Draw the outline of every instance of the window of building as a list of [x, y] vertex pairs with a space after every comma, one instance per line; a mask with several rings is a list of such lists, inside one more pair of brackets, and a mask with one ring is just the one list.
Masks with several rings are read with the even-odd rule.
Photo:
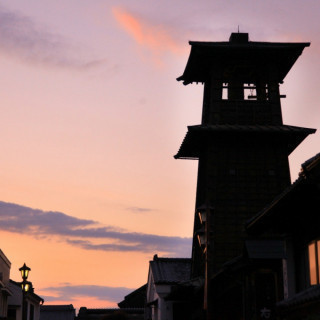
[[228, 83], [223, 83], [222, 92], [222, 98], [223, 100], [227, 100], [228, 98]]
[[267, 87], [268, 86], [264, 85], [257, 87], [257, 85], [253, 83], [252, 83], [230, 82], [232, 83], [223, 83], [222, 90], [222, 99], [225, 100], [267, 100]]
[[13, 309], [9, 308], [8, 310], [7, 319], [10, 320], [15, 320], [17, 319], [16, 310], [17, 309]]
[[311, 242], [308, 246], [309, 266], [310, 285], [315, 285], [320, 283], [320, 240], [316, 240]]
[[256, 86], [254, 84], [250, 84], [244, 84], [244, 99], [247, 100], [257, 100]]
[[32, 304], [30, 304], [29, 316], [29, 320], [34, 320], [34, 305]]

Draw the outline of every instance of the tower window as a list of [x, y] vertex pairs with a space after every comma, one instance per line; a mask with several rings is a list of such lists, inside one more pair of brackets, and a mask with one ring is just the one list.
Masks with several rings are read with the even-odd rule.
[[244, 84], [244, 99], [247, 100], [257, 100], [257, 96], [256, 87], [254, 84]]
[[267, 100], [267, 87], [264, 85], [257, 86], [256, 84], [252, 83], [242, 83], [239, 81], [232, 81], [229, 83], [223, 83], [222, 90], [222, 99], [225, 100]]
[[226, 83], [224, 83], [222, 89], [223, 87], [222, 92], [222, 98], [223, 100], [227, 100], [228, 98], [228, 84]]

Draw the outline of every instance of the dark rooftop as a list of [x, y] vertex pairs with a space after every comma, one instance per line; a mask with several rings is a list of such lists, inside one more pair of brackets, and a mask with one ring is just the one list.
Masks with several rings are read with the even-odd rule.
[[187, 258], [159, 258], [155, 254], [153, 261], [150, 261], [150, 265], [154, 279], [154, 283], [177, 283], [182, 281], [186, 281], [190, 279], [191, 271], [191, 259]]
[[282, 138], [287, 142], [287, 153], [288, 155], [310, 134], [314, 133], [317, 130], [307, 128], [284, 125], [279, 126], [267, 125], [196, 125], [194, 126], [188, 126], [188, 131], [184, 139], [178, 152], [174, 157], [177, 159], [198, 159], [200, 153], [203, 147], [205, 146], [208, 139], [214, 139], [218, 140], [225, 139], [229, 136], [242, 135], [251, 138], [259, 139], [267, 134], [273, 134], [273, 137]]
[[237, 32], [239, 33], [231, 33], [229, 40], [230, 43], [248, 43], [249, 41], [249, 37], [248, 33], [241, 33]]
[[[205, 82], [211, 74], [214, 74], [218, 67], [228, 68], [230, 66], [239, 65], [247, 70], [250, 70], [250, 74], [256, 70], [258, 65], [260, 76], [264, 75], [266, 81], [269, 76], [269, 67], [270, 63], [274, 64], [278, 70], [278, 75], [277, 82], [281, 83], [296, 61], [301, 54], [304, 48], [310, 46], [310, 43], [297, 43], [261, 42], [249, 41], [249, 37], [247, 33], [232, 33], [229, 40], [224, 42], [202, 42], [190, 41], [191, 49], [190, 55], [185, 69], [183, 75], [176, 80], [181, 81], [186, 85], [195, 82]], [[228, 82], [228, 75], [223, 72], [223, 82]]]
[[125, 296], [123, 301], [119, 302], [118, 304], [119, 308], [143, 308], [145, 303], [146, 296], [147, 284], [144, 285]]
[[70, 310], [74, 311], [75, 309], [73, 305], [71, 304], [67, 305], [41, 305], [40, 308], [41, 311], [65, 311]]
[[303, 304], [310, 303], [314, 302], [318, 304], [319, 303], [320, 295], [320, 285], [315, 285], [317, 286], [312, 286], [305, 290], [295, 295], [291, 298], [282, 301], [277, 304], [277, 307], [282, 310], [283, 310], [299, 306]]
[[[305, 187], [307, 193], [311, 191], [307, 184], [308, 182], [308, 178], [310, 175], [319, 175], [320, 161], [320, 152], [318, 154], [306, 161], [302, 165], [302, 170], [299, 176], [299, 178], [274, 199], [271, 203], [250, 219], [246, 223], [246, 228], [249, 233], [259, 232], [261, 228], [271, 223], [272, 217], [277, 213], [276, 210], [277, 206], [282, 202], [290, 201], [290, 197], [292, 198], [291, 202], [298, 201], [301, 197], [299, 197], [299, 192], [302, 192], [302, 188]], [[284, 210], [280, 210], [282, 215], [291, 214], [285, 210]], [[307, 201], [308, 198], [306, 194], [302, 201], [308, 202]], [[278, 219], [280, 218], [280, 215], [277, 215]], [[313, 179], [310, 180], [313, 181]]]

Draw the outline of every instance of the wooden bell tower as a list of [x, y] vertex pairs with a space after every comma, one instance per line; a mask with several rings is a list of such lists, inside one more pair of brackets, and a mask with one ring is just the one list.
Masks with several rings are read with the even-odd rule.
[[[284, 97], [280, 94], [279, 86], [303, 50], [310, 43], [283, 43], [255, 42], [249, 41], [248, 33], [232, 33], [229, 40], [225, 42], [190, 42], [191, 52], [184, 73], [177, 80], [186, 85], [196, 82], [204, 84], [204, 92], [201, 125], [188, 126], [188, 131], [178, 152], [175, 156], [176, 159], [198, 159], [198, 175], [194, 225], [194, 235], [192, 255], [193, 261], [193, 276], [204, 275], [204, 249], [198, 241], [202, 232], [206, 231], [207, 240], [204, 245], [210, 252], [212, 258], [210, 264], [211, 272], [216, 272], [226, 262], [240, 255], [245, 235], [244, 228], [245, 221], [257, 213], [277, 195], [291, 184], [288, 159], [289, 154], [314, 130], [305, 128], [283, 125], [280, 99]], [[210, 207], [208, 220], [210, 225], [205, 228], [196, 212], [203, 207]]]

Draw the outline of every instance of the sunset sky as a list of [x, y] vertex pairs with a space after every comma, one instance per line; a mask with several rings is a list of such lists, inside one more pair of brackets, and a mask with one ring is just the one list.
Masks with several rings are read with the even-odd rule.
[[[0, 175], [0, 248], [11, 262], [11, 280], [20, 281], [19, 267], [25, 262], [31, 269], [30, 278], [37, 294], [45, 299], [45, 304], [72, 304], [77, 308], [84, 306], [92, 308], [116, 307], [126, 294], [146, 283], [149, 262], [155, 253], [167, 257], [190, 257], [197, 169], [197, 161], [173, 160], [189, 126], [200, 124], [203, 85], [185, 85], [175, 80], [183, 73], [190, 51], [189, 41], [228, 41], [231, 32], [248, 32], [251, 41], [298, 42], [311, 42], [285, 79], [280, 92], [288, 97], [282, 100], [284, 124], [320, 129], [320, 0], [241, 0], [177, 0], [173, 1], [131, 0], [0, 0], [0, 95], [1, 99], [0, 136], [1, 142]], [[292, 181], [296, 179], [302, 162], [320, 152], [320, 135], [319, 131], [306, 139], [290, 157]]]

